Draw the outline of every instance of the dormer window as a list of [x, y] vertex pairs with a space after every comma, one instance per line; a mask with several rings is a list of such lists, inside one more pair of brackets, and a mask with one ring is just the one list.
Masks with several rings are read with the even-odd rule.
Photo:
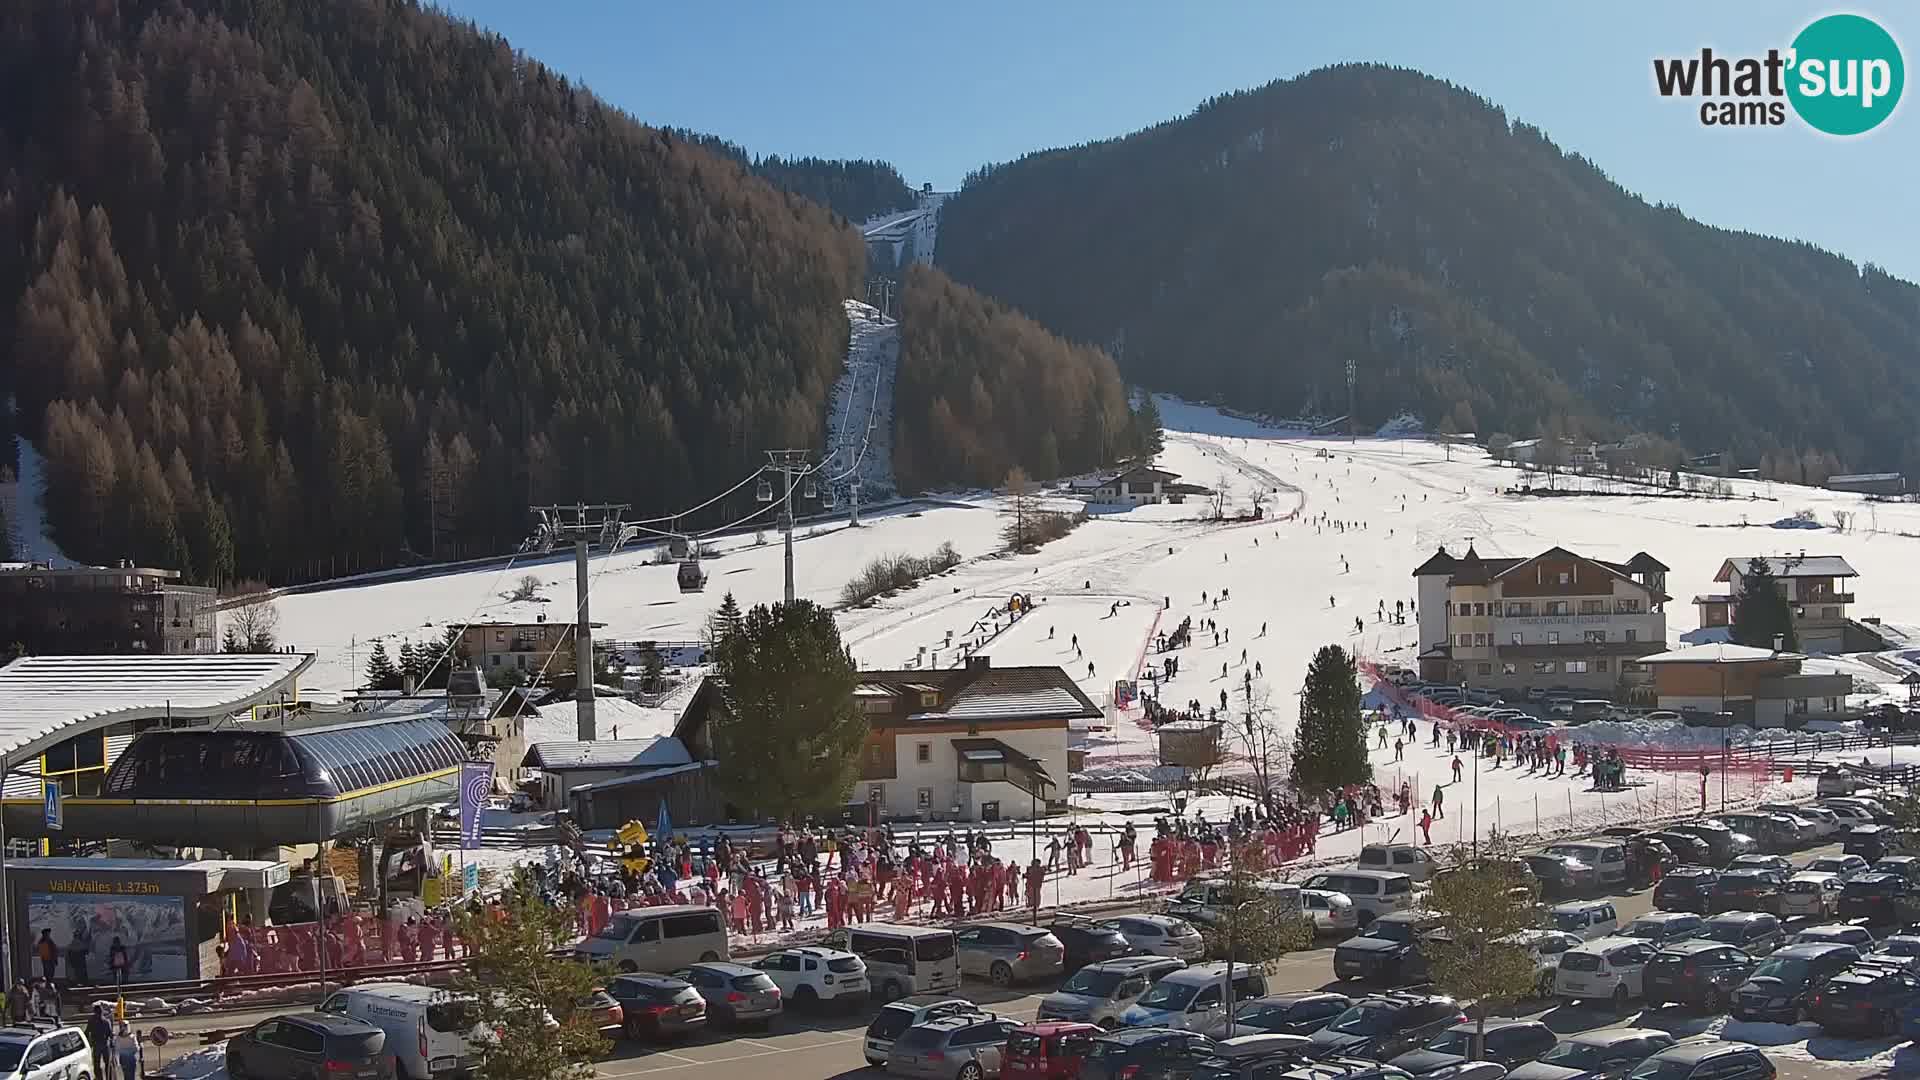
[[928, 709], [937, 707], [939, 703], [939, 694], [935, 691], [922, 691], [920, 695], [920, 707]]

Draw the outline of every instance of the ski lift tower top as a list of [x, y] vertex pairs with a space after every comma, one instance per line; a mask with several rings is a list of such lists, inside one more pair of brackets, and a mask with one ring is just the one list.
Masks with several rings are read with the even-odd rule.
[[575, 670], [576, 730], [578, 741], [591, 742], [597, 737], [594, 701], [594, 670], [589, 602], [590, 580], [588, 562], [589, 546], [597, 539], [609, 554], [620, 546], [629, 530], [624, 520], [629, 504], [595, 504], [577, 503], [570, 505], [555, 504], [529, 507], [539, 520], [536, 533], [542, 551], [550, 551], [561, 538], [572, 538], [575, 551], [576, 587]]

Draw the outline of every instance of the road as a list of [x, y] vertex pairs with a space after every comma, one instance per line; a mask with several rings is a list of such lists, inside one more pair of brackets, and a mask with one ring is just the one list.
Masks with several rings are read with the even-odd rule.
[[[862, 1035], [872, 1012], [868, 1010], [851, 1015], [785, 1015], [770, 1032], [735, 1033], [717, 1029], [685, 1041], [657, 1047], [620, 1043], [613, 1057], [597, 1065], [596, 1076], [607, 1079], [660, 1076], [683, 1080], [830, 1080], [843, 1077], [879, 1080], [883, 1071], [866, 1066], [862, 1052]], [[1823, 1080], [1915, 1074], [1920, 1068], [1920, 1051], [1910, 1052], [1893, 1068], [1876, 1070], [1861, 1063], [1886, 1049], [1889, 1041], [1855, 1042], [1812, 1039], [1816, 1061], [1806, 1061], [1805, 1043], [1771, 1056], [1783, 1080]], [[1621, 1019], [1607, 1009], [1561, 1005], [1544, 1009], [1531, 1007], [1512, 1013], [1543, 1020], [1561, 1034], [1627, 1024], [1663, 1028], [1680, 1035], [1699, 1034], [1706, 1020], [1674, 1010], [1657, 1010]], [[1323, 989], [1359, 994], [1364, 988], [1332, 981], [1332, 946], [1282, 956], [1268, 965], [1270, 993]], [[1030, 1020], [1048, 987], [1001, 989], [969, 982], [965, 995], [1004, 1016]], [[1622, 924], [1651, 910], [1651, 890], [1612, 896]], [[186, 1017], [172, 1026], [185, 1034], [215, 1026], [243, 1027], [269, 1012], [225, 1019]], [[1796, 854], [1795, 862], [1840, 851], [1836, 844]]]

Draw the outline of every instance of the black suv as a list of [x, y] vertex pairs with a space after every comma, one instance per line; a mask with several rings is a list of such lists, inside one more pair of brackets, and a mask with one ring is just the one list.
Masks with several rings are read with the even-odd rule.
[[[1554, 1047], [1558, 1036], [1543, 1022], [1532, 1020], [1490, 1020], [1486, 1022], [1483, 1060], [1496, 1062], [1510, 1070], [1534, 1060]], [[1423, 1076], [1452, 1069], [1473, 1059], [1473, 1042], [1477, 1025], [1470, 1021], [1447, 1028], [1420, 1048], [1391, 1058], [1387, 1063], [1416, 1076]]]
[[1829, 1033], [1851, 1033], [1892, 1035], [1900, 1032], [1902, 1012], [1920, 1001], [1920, 978], [1901, 968], [1862, 962], [1833, 976], [1813, 995], [1806, 1015]]
[[1133, 948], [1124, 935], [1114, 928], [1100, 925], [1082, 916], [1063, 914], [1056, 917], [1046, 929], [1059, 939], [1064, 948], [1064, 968], [1067, 975], [1088, 964], [1129, 956]]
[[1708, 848], [1710, 864], [1716, 866], [1724, 866], [1737, 855], [1748, 853], [1756, 849], [1752, 838], [1737, 833], [1723, 823], [1712, 821], [1700, 821], [1675, 825], [1665, 831], [1679, 833], [1694, 837], [1703, 842]]
[[1756, 869], [1732, 869], [1724, 872], [1714, 881], [1708, 903], [1709, 913], [1716, 914], [1732, 911], [1765, 911], [1778, 915], [1785, 875], [1776, 870]]
[[1191, 1076], [1199, 1063], [1213, 1056], [1219, 1045], [1205, 1036], [1161, 1028], [1137, 1028], [1106, 1033], [1091, 1040], [1077, 1076], [1084, 1080], [1184, 1080]]
[[1333, 966], [1336, 978], [1361, 980], [1390, 985], [1422, 981], [1428, 977], [1428, 960], [1421, 950], [1421, 941], [1439, 927], [1439, 920], [1431, 916], [1412, 912], [1394, 912], [1375, 919], [1364, 932], [1341, 943], [1335, 949]]
[[1650, 960], [1643, 973], [1643, 997], [1647, 1005], [1681, 1004], [1699, 1007], [1710, 1013], [1721, 1012], [1756, 966], [1755, 961], [1739, 949], [1711, 939], [1694, 939], [1666, 945]]
[[1843, 884], [1838, 906], [1838, 918], [1845, 920], [1867, 919], [1871, 924], [1878, 925], [1898, 921], [1913, 899], [1913, 888], [1902, 875], [1871, 872], [1857, 875]]
[[1679, 1043], [1646, 1059], [1629, 1074], [1629, 1080], [1775, 1080], [1777, 1073], [1775, 1068], [1759, 1049], [1750, 1044], [1734, 1042]]
[[1837, 943], [1808, 943], [1781, 947], [1757, 966], [1747, 980], [1736, 990], [1731, 1011], [1734, 1018], [1745, 1021], [1767, 1021], [1790, 1024], [1797, 1022], [1813, 996], [1834, 975], [1851, 967], [1862, 955], [1855, 946]]
[[1663, 911], [1682, 911], [1706, 914], [1709, 909], [1709, 898], [1720, 872], [1709, 867], [1686, 865], [1667, 872], [1653, 891], [1653, 907]]
[[1324, 992], [1299, 992], [1260, 997], [1237, 1005], [1234, 1020], [1235, 1030], [1244, 1034], [1264, 1033], [1271, 1034], [1310, 1035], [1328, 1025], [1332, 1020], [1352, 1006], [1353, 1000], [1344, 994]]
[[1710, 865], [1712, 858], [1711, 846], [1699, 837], [1686, 833], [1663, 830], [1643, 834], [1650, 839], [1657, 840], [1667, 846], [1682, 864], [1704, 866]]
[[1416, 1048], [1447, 1028], [1467, 1018], [1456, 1001], [1449, 996], [1391, 993], [1363, 998], [1312, 1036], [1308, 1057], [1348, 1056], [1384, 1060]]
[[1699, 936], [1734, 946], [1756, 959], [1769, 954], [1786, 943], [1786, 934], [1777, 915], [1744, 911], [1719, 914], [1708, 920], [1705, 929]]

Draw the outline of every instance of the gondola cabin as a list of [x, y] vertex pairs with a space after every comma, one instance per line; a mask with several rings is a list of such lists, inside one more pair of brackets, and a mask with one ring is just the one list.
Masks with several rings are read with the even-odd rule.
[[697, 557], [691, 557], [680, 561], [678, 568], [678, 582], [680, 590], [684, 593], [694, 593], [703, 591], [707, 576]]

